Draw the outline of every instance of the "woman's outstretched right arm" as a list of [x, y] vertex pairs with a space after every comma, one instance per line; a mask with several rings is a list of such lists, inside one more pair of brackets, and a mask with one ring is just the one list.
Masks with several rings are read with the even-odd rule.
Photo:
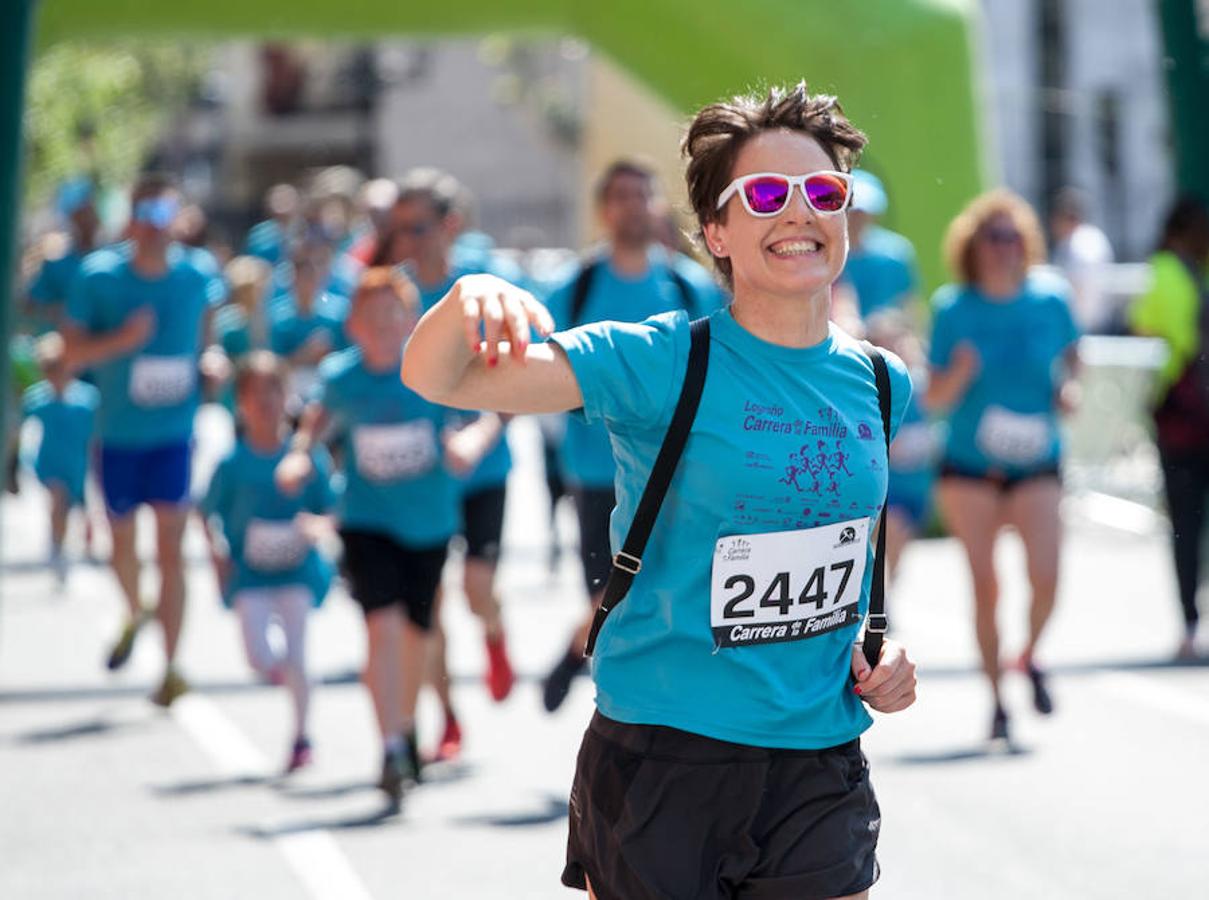
[[448, 294], [424, 315], [408, 342], [402, 364], [401, 379], [410, 388], [435, 403], [456, 408], [514, 413], [543, 413], [564, 411], [582, 406], [582, 396], [573, 371], [563, 352], [551, 343], [530, 343], [531, 330], [546, 338], [555, 328], [549, 312], [530, 294], [495, 276], [473, 275], [458, 279]]

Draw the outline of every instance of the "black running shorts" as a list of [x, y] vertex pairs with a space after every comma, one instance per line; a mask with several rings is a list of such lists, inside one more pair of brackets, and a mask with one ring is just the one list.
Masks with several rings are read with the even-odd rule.
[[858, 740], [820, 751], [776, 750], [722, 742], [666, 727], [622, 724], [596, 713], [582, 741], [571, 795], [567, 863], [561, 879], [567, 887], [585, 888], [585, 872], [599, 900], [722, 900], [824, 900], [865, 891], [879, 878], [875, 853], [881, 816]]
[[499, 559], [506, 503], [506, 486], [500, 485], [479, 490], [462, 497], [466, 557], [494, 563]]
[[615, 495], [613, 488], [590, 488], [576, 487], [573, 492], [580, 533], [580, 553], [586, 587], [590, 597], [603, 589], [612, 565], [612, 556], [609, 533], [610, 516], [616, 504]]
[[340, 529], [340, 536], [344, 547], [343, 568], [353, 596], [366, 614], [398, 604], [413, 624], [426, 631], [431, 628], [433, 606], [447, 552], [446, 542], [431, 548], [413, 548], [404, 546], [385, 534], [353, 529]]

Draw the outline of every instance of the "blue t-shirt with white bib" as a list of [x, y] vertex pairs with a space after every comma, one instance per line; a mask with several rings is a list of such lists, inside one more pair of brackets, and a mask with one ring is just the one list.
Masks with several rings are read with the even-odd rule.
[[194, 416], [200, 400], [198, 365], [207, 310], [222, 303], [226, 286], [211, 254], [181, 245], [169, 247], [167, 273], [157, 278], [145, 278], [132, 267], [128, 244], [93, 252], [85, 260], [67, 303], [67, 318], [92, 335], [117, 330], [134, 312], [145, 309], [154, 313], [155, 323], [150, 341], [135, 352], [98, 363], [90, 369], [101, 394], [100, 439], [105, 446], [127, 449], [143, 449], [184, 442], [192, 436]]
[[410, 548], [426, 548], [444, 543], [460, 529], [459, 485], [444, 467], [441, 433], [446, 424], [447, 411], [416, 394], [401, 383], [398, 366], [377, 373], [365, 367], [360, 349], [355, 346], [325, 358], [320, 365], [316, 399], [330, 414], [343, 452], [345, 483], [338, 514], [342, 528], [382, 533]]
[[95, 386], [74, 379], [65, 388], [62, 394], [57, 393], [49, 381], [35, 383], [23, 395], [24, 416], [40, 420], [42, 427], [42, 436], [34, 462], [34, 471], [43, 484], [62, 483], [75, 503], [83, 502], [88, 462], [100, 398]]
[[319, 605], [326, 595], [333, 576], [333, 568], [297, 526], [298, 513], [329, 514], [336, 499], [331, 486], [331, 466], [326, 451], [316, 450], [311, 455], [314, 473], [295, 495], [282, 494], [275, 481], [276, 468], [290, 449], [285, 442], [276, 451], [265, 454], [239, 439], [232, 450], [217, 466], [199, 508], [205, 517], [218, 519], [229, 548], [232, 572], [222, 600], [229, 606], [241, 590], [302, 584], [311, 592], [314, 605]]
[[[855, 340], [834, 326], [823, 343], [804, 349], [769, 344], [743, 329], [724, 308], [712, 314], [708, 374], [696, 420], [631, 591], [604, 624], [593, 660], [599, 710], [612, 719], [635, 724], [660, 724], [727, 741], [759, 746], [818, 749], [843, 743], [862, 733], [873, 720], [850, 688], [852, 643], [868, 604], [873, 550], [867, 542], [860, 581], [847, 582], [855, 560], [819, 568], [813, 556], [765, 579], [739, 574], [711, 594], [712, 579], [727, 566], [742, 565], [753, 546], [770, 539], [796, 545], [826, 531], [840, 548], [871, 532], [886, 497], [887, 458], [872, 363]], [[553, 336], [566, 353], [583, 394], [582, 418], [606, 427], [616, 462], [617, 507], [611, 518], [611, 544], [620, 548], [675, 407], [684, 378], [690, 340], [688, 314], [675, 311], [638, 324], [598, 323]], [[800, 616], [800, 604], [825, 602], [830, 592], [852, 598], [850, 607], [801, 629], [774, 624]], [[887, 353], [892, 385], [892, 423], [896, 429], [912, 392], [902, 361]]]
[[1013, 477], [1056, 466], [1062, 454], [1056, 400], [1064, 354], [1080, 336], [1069, 306], [1069, 287], [1063, 278], [1048, 272], [1031, 272], [1016, 297], [1003, 301], [989, 299], [972, 286], [950, 285], [939, 289], [933, 300], [935, 309], [929, 363], [942, 371], [950, 365], [954, 349], [963, 344], [973, 345], [981, 363], [968, 389], [948, 414], [949, 431], [945, 449], [945, 462], [972, 473], [994, 472]]

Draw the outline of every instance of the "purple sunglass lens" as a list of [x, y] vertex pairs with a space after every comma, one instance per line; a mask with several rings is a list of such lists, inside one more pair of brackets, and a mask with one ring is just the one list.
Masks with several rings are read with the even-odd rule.
[[758, 178], [747, 182], [744, 186], [745, 195], [752, 210], [758, 213], [773, 213], [784, 207], [788, 197], [789, 185], [786, 180], [775, 178]]
[[807, 195], [812, 206], [819, 211], [832, 212], [841, 210], [844, 206], [847, 198], [847, 186], [842, 180], [831, 176], [816, 176], [806, 180], [805, 185]]

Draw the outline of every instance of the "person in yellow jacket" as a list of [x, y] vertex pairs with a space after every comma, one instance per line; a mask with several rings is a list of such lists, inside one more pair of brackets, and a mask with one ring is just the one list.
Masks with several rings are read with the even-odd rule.
[[1150, 289], [1136, 300], [1129, 310], [1130, 325], [1136, 333], [1164, 338], [1171, 354], [1159, 377], [1159, 390], [1154, 413], [1156, 433], [1172, 529], [1174, 558], [1185, 631], [1176, 656], [1183, 661], [1197, 658], [1196, 633], [1199, 617], [1196, 598], [1200, 575], [1200, 551], [1209, 498], [1209, 278], [1209, 209], [1199, 198], [1187, 197], [1178, 200], [1168, 215], [1159, 249], [1151, 259], [1153, 277]]

